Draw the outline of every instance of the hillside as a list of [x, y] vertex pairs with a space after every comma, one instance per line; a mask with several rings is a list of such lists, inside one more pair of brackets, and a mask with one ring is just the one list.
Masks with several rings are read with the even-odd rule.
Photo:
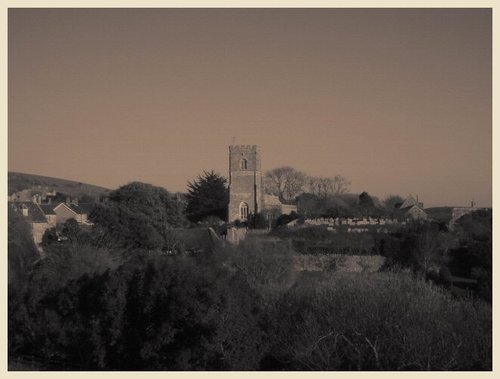
[[14, 192], [30, 188], [39, 186], [42, 188], [47, 187], [56, 191], [72, 196], [88, 195], [93, 197], [97, 197], [109, 193], [109, 189], [89, 184], [64, 179], [14, 172], [8, 172], [8, 194], [10, 195]]

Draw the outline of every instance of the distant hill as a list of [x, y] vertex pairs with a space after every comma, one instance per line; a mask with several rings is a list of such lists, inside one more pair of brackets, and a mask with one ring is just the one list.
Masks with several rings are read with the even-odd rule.
[[40, 189], [47, 187], [61, 193], [71, 196], [76, 196], [87, 195], [96, 198], [102, 195], [108, 194], [110, 190], [106, 188], [79, 182], [64, 179], [14, 172], [8, 172], [8, 195], [21, 190], [40, 186]]

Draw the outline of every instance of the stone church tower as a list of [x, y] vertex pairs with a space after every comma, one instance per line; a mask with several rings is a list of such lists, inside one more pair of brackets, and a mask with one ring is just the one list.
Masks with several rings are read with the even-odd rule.
[[229, 194], [228, 221], [231, 222], [237, 220], [243, 221], [247, 220], [249, 215], [258, 213], [262, 211], [264, 207], [264, 192], [261, 165], [260, 148], [255, 145], [231, 145], [229, 148]]

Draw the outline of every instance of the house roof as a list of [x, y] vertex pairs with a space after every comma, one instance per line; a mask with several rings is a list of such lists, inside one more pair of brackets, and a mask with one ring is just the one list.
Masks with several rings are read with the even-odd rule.
[[56, 214], [54, 210], [54, 208], [60, 203], [57, 203], [53, 204], [39, 204], [39, 206], [42, 211], [45, 215], [54, 215]]
[[70, 203], [61, 203], [54, 207], [54, 209], [60, 206], [61, 205], [63, 205], [69, 209], [76, 214], [82, 215], [84, 214], [88, 214], [95, 204], [91, 203], [84, 203], [77, 205]]
[[208, 227], [209, 228], [180, 228], [172, 229], [170, 230], [172, 237], [179, 240], [183, 243], [183, 247], [185, 250], [200, 251], [208, 251], [214, 248], [221, 241], [220, 239], [212, 228]]
[[33, 223], [46, 223], [47, 220], [43, 212], [38, 205], [32, 202], [17, 202], [11, 204], [21, 215], [23, 208], [28, 210], [28, 216], [23, 216], [28, 222]]
[[417, 202], [414, 197], [410, 195], [410, 196], [407, 197], [402, 204], [401, 203], [400, 209], [409, 208], [415, 205], [418, 205]]

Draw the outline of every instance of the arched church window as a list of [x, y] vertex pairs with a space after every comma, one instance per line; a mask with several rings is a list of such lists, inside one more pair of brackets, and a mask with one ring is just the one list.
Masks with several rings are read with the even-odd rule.
[[240, 169], [245, 170], [247, 169], [248, 163], [246, 159], [244, 158], [242, 158], [240, 162]]
[[244, 202], [243, 201], [240, 205], [239, 209], [240, 211], [240, 219], [242, 220], [246, 220], [248, 219], [249, 209], [248, 204]]

